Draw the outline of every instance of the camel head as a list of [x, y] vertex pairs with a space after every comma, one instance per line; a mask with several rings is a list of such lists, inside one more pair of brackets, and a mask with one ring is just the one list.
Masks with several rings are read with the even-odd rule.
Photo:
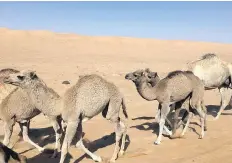
[[147, 75], [148, 74], [145, 70], [141, 69], [135, 71], [134, 72], [128, 73], [125, 75], [125, 79], [130, 80], [133, 82], [137, 85], [138, 85], [144, 82], [148, 82], [149, 81]]
[[128, 73], [125, 75], [125, 79], [130, 80], [134, 82], [136, 82], [140, 80], [140, 79], [145, 77], [145, 71], [141, 69], [135, 71], [134, 72]]
[[38, 78], [35, 72], [36, 71], [28, 70], [23, 70], [17, 73], [11, 74], [8, 76], [4, 78], [4, 83], [15, 85], [15, 86], [26, 87], [31, 84], [34, 83], [32, 82], [38, 79]]
[[154, 86], [158, 83], [160, 79], [157, 73], [158, 72], [153, 72], [148, 68], [144, 69], [146, 70], [140, 69], [130, 73], [126, 74], [125, 79], [133, 81], [136, 85], [137, 85], [143, 82], [146, 82], [151, 85]]
[[152, 87], [156, 85], [160, 80], [159, 76], [158, 76], [157, 72], [153, 72], [149, 70], [151, 69], [147, 68], [145, 70], [145, 76], [147, 77], [148, 81], [152, 86]]

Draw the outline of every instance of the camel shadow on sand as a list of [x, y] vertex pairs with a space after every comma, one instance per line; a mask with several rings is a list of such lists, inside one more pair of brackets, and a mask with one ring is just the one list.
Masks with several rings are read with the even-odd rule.
[[[156, 122], [147, 122], [137, 125], [129, 127], [131, 128], [135, 128], [139, 130], [148, 131], [152, 130], [154, 134], [156, 134], [158, 137], [159, 129], [159, 124]], [[198, 135], [200, 135], [199, 132], [198, 134], [195, 128], [189, 126], [190, 129]], [[200, 126], [199, 124], [194, 122], [191, 122], [189, 123], [195, 125]], [[168, 138], [172, 139], [169, 135], [163, 134], [164, 137], [168, 137]]]
[[[52, 127], [49, 127], [45, 128], [31, 128], [29, 134], [29, 138], [30, 136], [31, 140], [37, 144], [42, 147], [46, 146], [47, 144], [51, 144], [55, 142], [55, 133]], [[21, 152], [22, 154], [29, 151], [33, 149], [35, 149], [35, 147], [33, 147], [25, 151]], [[19, 141], [23, 141], [23, 137], [22, 139], [21, 135]]]
[[[31, 128], [29, 134], [30, 138], [36, 143], [43, 147], [44, 146], [48, 144], [55, 143], [55, 133], [52, 127], [48, 127], [46, 128]], [[111, 145], [115, 143], [115, 134], [114, 132], [112, 133], [104, 136], [92, 142], [91, 142], [86, 139], [82, 140], [87, 148], [93, 153], [100, 149]], [[153, 130], [153, 133], [158, 133], [159, 129], [159, 125], [155, 121], [155, 117], [149, 116], [140, 116], [142, 117], [138, 117], [131, 119], [135, 121], [140, 120], [154, 120], [154, 122], [147, 122], [137, 125], [129, 127], [131, 128], [137, 128], [135, 129], [146, 131]], [[60, 157], [54, 158], [50, 158], [54, 150], [50, 149], [46, 149], [44, 152], [37, 155], [31, 158], [28, 158], [28, 162], [33, 163], [41, 163], [39, 162], [48, 163], [54, 163], [59, 162]], [[217, 113], [219, 110], [220, 106], [214, 105], [207, 105], [207, 114], [215, 117]], [[84, 154], [74, 161], [76, 162], [75, 163], [82, 161], [85, 157], [90, 158], [87, 154]], [[130, 139], [128, 135], [127, 136], [126, 140], [127, 139], [125, 151], [127, 149], [130, 143]], [[70, 154], [67, 154], [66, 159], [65, 161], [69, 162], [72, 157]], [[35, 148], [33, 147], [29, 149], [20, 153], [21, 154], [23, 154]], [[194, 122], [189, 122], [194, 125], [200, 126], [198, 123]], [[194, 132], [199, 135], [193, 127], [189, 127]], [[232, 115], [232, 113], [222, 113], [222, 115]], [[74, 137], [74, 139], [72, 145], [74, 145], [76, 141]], [[228, 107], [224, 110], [230, 110], [230, 107]], [[172, 113], [168, 116], [172, 117]], [[75, 149], [75, 146], [70, 147]], [[181, 118], [182, 113], [181, 111], [180, 116]], [[3, 136], [0, 137], [3, 138]], [[111, 155], [108, 156], [111, 157]], [[79, 150], [81, 149], [76, 149]]]
[[[50, 144], [55, 142], [55, 133], [52, 127], [49, 127], [45, 128], [30, 128], [29, 132], [29, 136], [31, 140], [37, 144], [42, 147], [48, 144]], [[13, 143], [13, 145], [12, 147], [13, 149], [16, 144], [22, 141], [23, 141], [22, 135], [18, 134], [18, 138], [14, 144], [11, 139], [11, 143]], [[26, 151], [21, 152], [21, 154], [22, 154], [31, 150], [32, 150], [36, 148], [32, 146], [31, 148], [26, 150]], [[4, 135], [0, 135], [0, 139], [2, 140], [4, 139]]]
[[150, 117], [142, 116], [140, 117], [132, 118], [132, 120], [151, 120], [156, 118], [154, 117], [152, 117], [148, 116]]
[[[112, 132], [111, 134], [104, 136], [103, 137], [96, 140], [92, 142], [87, 142], [86, 140], [84, 141], [85, 147], [86, 147], [93, 153], [100, 149], [110, 145], [115, 144], [115, 132]], [[75, 163], [77, 163], [84, 159], [86, 157], [90, 159], [92, 159], [86, 154], [83, 155], [76, 160], [75, 159]], [[125, 150], [126, 151], [130, 143], [130, 139], [128, 134], [126, 137]], [[110, 158], [112, 154], [113, 154], [112, 152], [111, 155], [109, 155]], [[121, 146], [121, 142], [120, 140], [120, 144]]]
[[[147, 116], [140, 116], [142, 117], [138, 117], [131, 119], [134, 120], [154, 120], [154, 122], [147, 122], [137, 125], [132, 126], [129, 128], [137, 128], [135, 129], [146, 131], [153, 130], [153, 134], [154, 132], [157, 136], [158, 135], [159, 129], [159, 125], [156, 121], [155, 123], [155, 117], [149, 117], [151, 116], [145, 117]], [[206, 106], [207, 110], [207, 115], [212, 115], [210, 116], [216, 117], [217, 114], [219, 110], [220, 106], [214, 105], [208, 105]], [[189, 126], [190, 129], [195, 133], [200, 136], [200, 135], [196, 130], [194, 127]], [[168, 117], [168, 118], [173, 124], [173, 120], [172, 118], [174, 113], [170, 113]], [[199, 127], [201, 127], [199, 123], [195, 122], [190, 122], [190, 124], [195, 125]], [[181, 118], [183, 116], [184, 110], [183, 108], [180, 113], [179, 118]], [[232, 115], [232, 113], [223, 113], [220, 115]], [[230, 106], [228, 106], [224, 109], [226, 110], [230, 110], [231, 109]], [[195, 110], [195, 116], [198, 116], [198, 114]], [[169, 137], [168, 135], [167, 137]]]
[[[220, 106], [216, 105], [208, 105], [206, 106], [207, 110], [207, 114], [212, 116], [215, 117], [216, 117], [217, 113], [219, 112]], [[223, 110], [231, 110], [231, 106], [229, 105]], [[223, 111], [221, 115], [232, 115], [232, 113], [223, 113]]]
[[[93, 153], [100, 149], [113, 144], [115, 143], [115, 134], [114, 132], [112, 133], [104, 136], [92, 142], [91, 142], [87, 139], [83, 139], [83, 142], [86, 148], [87, 148]], [[52, 156], [53, 150], [51, 149], [46, 149], [44, 152], [37, 155], [33, 157], [28, 159], [28, 162], [33, 163], [41, 163], [39, 162], [48, 163], [55, 163], [59, 162], [60, 156], [56, 158], [50, 158], [51, 154]], [[86, 154], [84, 154], [74, 161], [76, 162], [79, 162], [83, 160], [85, 158], [87, 158], [92, 159]], [[126, 141], [125, 151], [127, 149], [130, 143], [130, 139], [128, 135], [127, 134]], [[73, 139], [71, 148], [76, 148], [76, 150], [81, 150], [81, 149], [74, 147], [77, 141], [74, 137], [74, 141]], [[67, 154], [65, 161], [66, 162], [70, 162], [70, 159], [73, 158], [70, 154]], [[109, 157], [111, 157], [110, 155]]]

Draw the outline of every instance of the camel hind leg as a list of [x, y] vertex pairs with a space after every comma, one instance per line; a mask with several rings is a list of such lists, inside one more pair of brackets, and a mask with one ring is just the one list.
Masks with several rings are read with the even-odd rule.
[[63, 163], [64, 162], [70, 146], [74, 136], [76, 132], [79, 121], [79, 120], [77, 121], [73, 121], [67, 122], [67, 126], [64, 140], [62, 145], [61, 154], [60, 163]]
[[[188, 116], [187, 121], [183, 130], [180, 135], [182, 138], [186, 132], [189, 125], [190, 123], [191, 118], [192, 120], [193, 114], [192, 112], [188, 112]], [[186, 112], [187, 112], [187, 111], [186, 110]]]
[[204, 101], [202, 101], [201, 106], [203, 110], [204, 114], [205, 112], [204, 125], [204, 131], [207, 131], [207, 109], [204, 103]]
[[121, 120], [120, 123], [123, 133], [122, 136], [122, 141], [121, 145], [120, 152], [119, 152], [121, 156], [124, 154], [125, 150], [126, 137], [127, 133], [127, 123], [125, 127], [125, 122], [124, 124]]
[[221, 104], [218, 114], [217, 112], [217, 117], [216, 115], [215, 120], [219, 119], [219, 118], [221, 114], [227, 106], [229, 104], [231, 97], [232, 93], [232, 89], [230, 88], [224, 87], [220, 87], [219, 89], [221, 96]]
[[123, 133], [122, 134], [122, 139], [120, 151], [120, 153], [119, 151], [120, 155], [123, 155], [125, 151], [125, 145], [127, 132], [128, 124], [128, 115], [126, 109], [125, 99], [123, 98], [122, 97], [122, 102], [121, 104], [123, 113], [125, 117], [125, 118], [124, 122], [121, 118], [120, 121], [121, 122], [119, 122]]
[[[110, 160], [111, 162], [115, 162], [115, 161], [118, 157], [119, 150], [120, 150], [120, 154], [123, 155], [124, 153], [125, 146], [126, 136], [126, 125], [121, 121], [119, 117], [118, 116], [117, 120], [113, 119], [111, 119], [115, 124], [115, 146], [113, 154]], [[121, 148], [119, 145], [121, 138], [122, 139]]]
[[[108, 106], [108, 110], [106, 115], [106, 119], [115, 124], [115, 146], [113, 154], [110, 161], [112, 162], [116, 162], [115, 161], [118, 157], [119, 149], [120, 151], [120, 155], [122, 155], [124, 154], [126, 138], [127, 127], [127, 123], [122, 121], [119, 116], [120, 106], [121, 108], [122, 102], [122, 98], [118, 97], [114, 97], [112, 98], [111, 98]], [[120, 140], [122, 140], [121, 147], [119, 146]], [[126, 120], [124, 121], [127, 121], [127, 118], [125, 114]]]
[[204, 105], [203, 100], [204, 94], [204, 90], [199, 88], [199, 89], [194, 90], [192, 94], [192, 97], [190, 101], [190, 104], [192, 108], [196, 109], [200, 117], [201, 125], [201, 131], [200, 138], [202, 139], [204, 137], [205, 125], [206, 116], [207, 116], [206, 112], [205, 111], [204, 112], [205, 108], [201, 106]]
[[79, 120], [70, 120], [65, 124], [67, 124], [65, 136], [62, 146], [61, 155], [60, 163], [63, 163], [67, 154], [74, 136], [77, 131], [77, 142], [79, 142], [75, 145], [81, 148], [81, 149], [95, 161], [101, 162], [102, 160], [100, 156], [95, 155], [86, 148], [83, 143], [82, 138], [82, 116], [81, 116], [77, 119]]
[[[176, 129], [177, 131], [179, 124], [182, 122], [183, 116], [179, 123], [178, 122], [179, 116], [182, 106], [185, 101], [186, 100], [181, 100], [183, 101], [176, 102], [175, 107], [174, 120], [172, 128], [172, 133], [171, 138], [177, 138], [178, 136], [176, 134]], [[187, 109], [185, 113], [188, 112], [188, 109]], [[187, 100], [189, 100], [188, 98]]]
[[96, 155], [91, 152], [84, 146], [82, 138], [82, 118], [81, 118], [77, 128], [77, 142], [79, 142], [75, 145], [78, 146], [80, 148], [87, 154], [95, 161], [100, 162], [102, 161], [102, 158], [101, 157]]

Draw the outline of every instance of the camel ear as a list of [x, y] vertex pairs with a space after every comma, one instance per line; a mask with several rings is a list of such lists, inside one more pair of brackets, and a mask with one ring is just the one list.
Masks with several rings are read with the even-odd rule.
[[148, 75], [148, 77], [153, 78], [157, 77], [157, 75], [158, 77], [157, 72], [150, 72]]
[[30, 78], [33, 79], [33, 80], [38, 78], [35, 71], [31, 71], [33, 72], [30, 72]]
[[151, 72], [149, 68], [146, 68], [145, 71], [146, 72], [150, 73]]

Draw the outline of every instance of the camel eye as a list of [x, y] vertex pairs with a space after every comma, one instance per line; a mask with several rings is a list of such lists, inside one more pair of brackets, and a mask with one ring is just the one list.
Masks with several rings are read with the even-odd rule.
[[18, 76], [16, 77], [20, 80], [24, 80], [25, 77], [23, 76]]

